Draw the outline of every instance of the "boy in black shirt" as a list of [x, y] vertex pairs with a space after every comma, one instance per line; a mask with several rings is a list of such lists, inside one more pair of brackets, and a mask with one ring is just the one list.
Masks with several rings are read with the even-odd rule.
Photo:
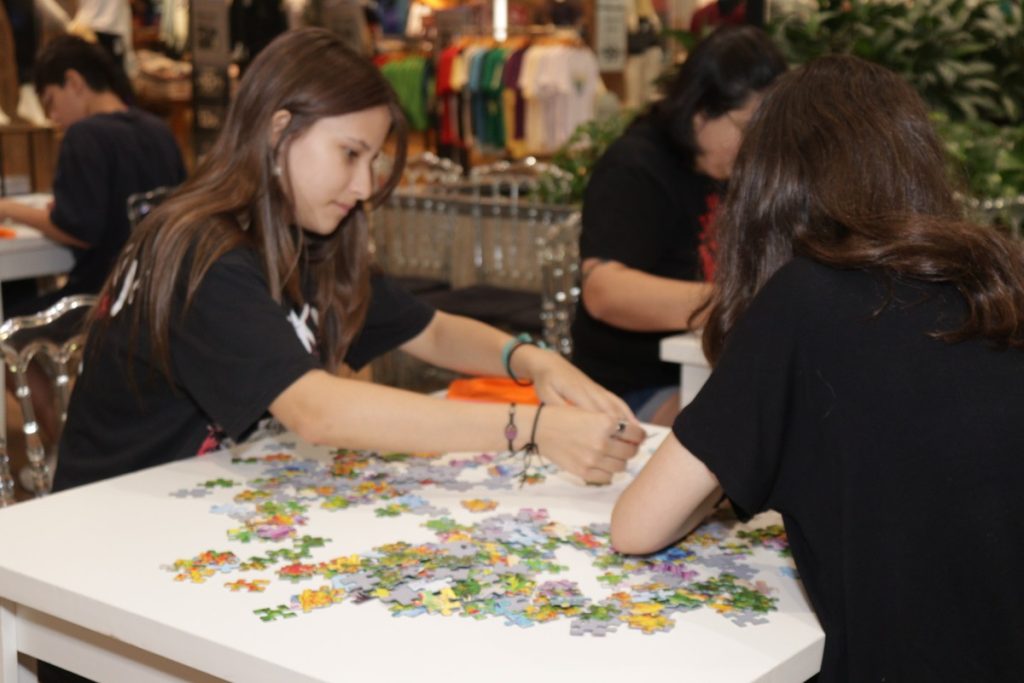
[[0, 219], [9, 219], [35, 227], [52, 240], [72, 247], [76, 261], [65, 286], [49, 295], [11, 302], [5, 297], [7, 315], [22, 315], [42, 310], [66, 295], [98, 292], [130, 230], [125, 202], [130, 194], [180, 184], [186, 177], [183, 162], [173, 136], [165, 124], [152, 115], [126, 106], [131, 93], [126, 77], [101, 49], [75, 36], [59, 36], [45, 47], [36, 61], [35, 86], [48, 117], [64, 132], [53, 185], [54, 203], [47, 209], [38, 209], [0, 198]]

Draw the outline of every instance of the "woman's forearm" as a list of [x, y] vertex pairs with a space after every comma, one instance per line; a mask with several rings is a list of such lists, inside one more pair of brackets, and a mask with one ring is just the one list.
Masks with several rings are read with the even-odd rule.
[[590, 315], [612, 326], [632, 331], [672, 331], [688, 329], [690, 317], [710, 296], [711, 285], [707, 283], [678, 280], [657, 276], [613, 262], [589, 263], [582, 289], [582, 302]]

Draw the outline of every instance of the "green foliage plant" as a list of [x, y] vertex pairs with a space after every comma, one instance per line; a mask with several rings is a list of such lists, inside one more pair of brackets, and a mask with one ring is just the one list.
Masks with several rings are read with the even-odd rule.
[[852, 54], [880, 64], [903, 76], [916, 88], [929, 105], [956, 169], [965, 175], [967, 189], [975, 198], [1004, 199], [1024, 195], [1024, 11], [1019, 0], [918, 0], [911, 2], [868, 0], [845, 0], [839, 5], [828, 0], [819, 0], [818, 11], [801, 11], [773, 16], [767, 28], [792, 64], [801, 64], [824, 54]]

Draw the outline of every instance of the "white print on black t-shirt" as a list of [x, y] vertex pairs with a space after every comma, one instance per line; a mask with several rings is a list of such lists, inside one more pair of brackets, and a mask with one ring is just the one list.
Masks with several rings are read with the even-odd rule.
[[110, 310], [110, 316], [115, 317], [120, 311], [126, 303], [130, 304], [132, 300], [139, 283], [135, 281], [135, 277], [138, 266], [138, 261], [134, 258], [130, 264], [128, 270], [117, 298]]
[[296, 334], [300, 342], [308, 353], [313, 353], [316, 342], [315, 327], [318, 323], [318, 314], [316, 308], [311, 308], [308, 304], [304, 304], [299, 314], [293, 309], [288, 316], [288, 320], [293, 326]]

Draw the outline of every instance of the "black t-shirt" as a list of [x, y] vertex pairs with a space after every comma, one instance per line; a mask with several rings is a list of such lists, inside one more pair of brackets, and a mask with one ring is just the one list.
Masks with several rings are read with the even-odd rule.
[[169, 128], [152, 114], [136, 109], [93, 115], [69, 126], [61, 143], [53, 185], [54, 207], [50, 219], [58, 228], [90, 245], [89, 249], [73, 249], [75, 264], [61, 295], [98, 292], [130, 233], [126, 202], [130, 194], [149, 191], [159, 186], [176, 186], [185, 180], [185, 171], [179, 150]]
[[[236, 248], [219, 259], [206, 274], [182, 322], [172, 313], [170, 351], [173, 386], [169, 384], [151, 353], [148, 334], [143, 330], [137, 340], [132, 338], [129, 312], [114, 300], [109, 328], [97, 344], [87, 344], [83, 371], [72, 394], [67, 423], [63, 433], [54, 489], [60, 490], [202, 453], [218, 447], [224, 435], [236, 441], [244, 438], [266, 414], [272, 401], [305, 373], [322, 366], [317, 340], [317, 314], [315, 309], [276, 303], [271, 297], [258, 254], [249, 248]], [[346, 363], [356, 370], [377, 356], [417, 336], [432, 320], [433, 311], [383, 277], [375, 277], [366, 321], [346, 355]]]
[[714, 473], [737, 508], [752, 514], [771, 507], [783, 514], [797, 568], [827, 636], [821, 681], [1018, 681], [1024, 673], [1024, 422], [1024, 351], [999, 351], [979, 339], [951, 345], [928, 335], [933, 330], [954, 328], [967, 309], [960, 295], [950, 286], [895, 281], [890, 303], [875, 317], [889, 290], [880, 275], [862, 271], [840, 271], [797, 257], [771, 279], [736, 326], [710, 379], [674, 424], [675, 435]]
[[[702, 237], [707, 238], [710, 215], [717, 202], [717, 183], [693, 170], [692, 163], [679, 154], [666, 134], [644, 119], [629, 128], [623, 136], [612, 144], [596, 165], [584, 197], [580, 249], [581, 259], [594, 258], [617, 261], [631, 268], [659, 276], [681, 280], [703, 280], [705, 275], [702, 265]], [[590, 316], [581, 300], [572, 329], [575, 365], [605, 387], [620, 394], [635, 389], [678, 384], [678, 365], [659, 361], [659, 340], [674, 330], [659, 332], [633, 332], [614, 327]]]

